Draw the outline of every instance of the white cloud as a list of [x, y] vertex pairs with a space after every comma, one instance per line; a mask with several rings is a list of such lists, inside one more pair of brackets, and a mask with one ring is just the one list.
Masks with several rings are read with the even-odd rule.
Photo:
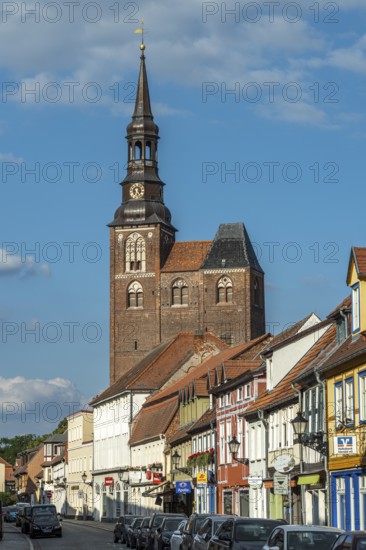
[[62, 418], [86, 406], [87, 401], [71, 381], [61, 377], [50, 379], [27, 379], [20, 376], [12, 378], [0, 377], [0, 390], [1, 430], [3, 434], [25, 433], [48, 433], [54, 430]]
[[36, 263], [35, 258], [28, 254], [23, 256], [16, 253], [19, 247], [17, 243], [7, 242], [9, 243], [3, 243], [4, 248], [0, 248], [0, 276], [11, 276], [18, 275], [22, 277], [35, 276], [49, 277], [51, 273], [49, 264], [44, 262], [40, 263]]
[[0, 162], [12, 162], [17, 164], [21, 164], [23, 161], [24, 160], [20, 157], [16, 157], [13, 153], [1, 153], [0, 151]]

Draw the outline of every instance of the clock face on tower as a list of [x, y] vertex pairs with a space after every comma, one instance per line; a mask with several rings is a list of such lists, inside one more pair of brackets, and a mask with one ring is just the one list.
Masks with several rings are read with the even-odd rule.
[[144, 187], [142, 183], [136, 183], [132, 184], [129, 190], [130, 197], [134, 199], [139, 199], [143, 197], [144, 195]]

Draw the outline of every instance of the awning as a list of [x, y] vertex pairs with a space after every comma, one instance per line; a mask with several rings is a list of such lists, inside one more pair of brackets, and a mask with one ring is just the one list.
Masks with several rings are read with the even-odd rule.
[[170, 484], [170, 481], [165, 481], [161, 483], [152, 487], [152, 488], [147, 490], [143, 492], [141, 496], [146, 497], [146, 496], [153, 497], [159, 496], [162, 494], [157, 490], [167, 485], [168, 484]]
[[297, 485], [315, 485], [319, 484], [320, 480], [320, 475], [318, 474], [313, 474], [315, 475], [311, 475], [299, 476], [297, 481]]

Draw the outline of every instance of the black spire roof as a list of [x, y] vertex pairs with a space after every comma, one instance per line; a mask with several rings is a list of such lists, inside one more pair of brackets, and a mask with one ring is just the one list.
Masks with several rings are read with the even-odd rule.
[[259, 272], [264, 273], [259, 263], [244, 224], [240, 223], [220, 224], [211, 247], [201, 268], [202, 269], [242, 268], [249, 267], [254, 269]]

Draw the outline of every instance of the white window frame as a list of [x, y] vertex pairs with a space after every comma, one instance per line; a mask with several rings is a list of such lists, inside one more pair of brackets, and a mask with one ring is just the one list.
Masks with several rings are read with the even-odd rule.
[[360, 329], [360, 287], [359, 283], [357, 283], [351, 287], [352, 289], [352, 332], [354, 333], [359, 331]]
[[360, 423], [365, 422], [366, 422], [366, 371], [361, 371], [363, 372], [359, 372], [358, 378], [359, 392], [359, 419]]
[[350, 378], [345, 379], [345, 421], [346, 425], [354, 425], [354, 381], [353, 377], [348, 377]]

